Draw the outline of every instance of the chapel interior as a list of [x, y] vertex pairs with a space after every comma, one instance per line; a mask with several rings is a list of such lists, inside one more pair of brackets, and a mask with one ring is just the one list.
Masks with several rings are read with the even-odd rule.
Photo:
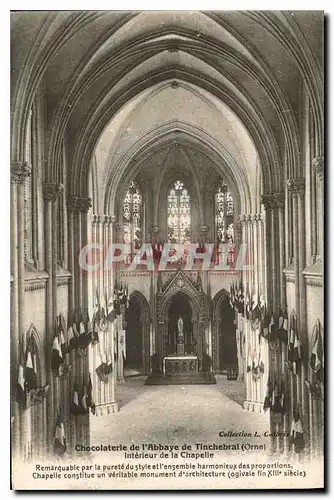
[[[56, 453], [76, 456], [75, 443], [94, 443], [98, 418], [111, 428], [118, 417], [131, 418], [117, 396], [139, 383], [141, 390], [177, 391], [182, 384], [204, 396], [231, 386], [241, 388], [243, 396], [234, 416], [247, 415], [283, 435], [271, 440], [272, 451], [283, 456], [295, 453], [305, 458], [317, 458], [323, 447], [324, 385], [323, 242], [324, 170], [324, 17], [321, 11], [155, 11], [135, 12], [109, 11], [20, 11], [11, 13], [11, 258], [10, 289], [11, 311], [11, 427], [14, 455], [27, 460]], [[62, 428], [62, 446], [55, 448], [55, 428]]]

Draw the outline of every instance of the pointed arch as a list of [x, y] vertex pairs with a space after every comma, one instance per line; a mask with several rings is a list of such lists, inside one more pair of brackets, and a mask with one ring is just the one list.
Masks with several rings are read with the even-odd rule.
[[217, 372], [220, 368], [220, 348], [219, 337], [221, 326], [222, 317], [221, 319], [220, 309], [222, 304], [225, 300], [229, 301], [230, 296], [228, 290], [222, 289], [218, 291], [212, 300], [212, 315], [211, 319], [212, 323], [212, 355], [213, 369]]
[[[252, 211], [252, 198], [248, 181], [243, 169], [223, 146], [206, 132], [192, 125], [177, 121], [165, 124], [148, 133], [140, 139], [114, 164], [105, 189], [104, 207], [105, 213], [114, 213], [119, 196], [124, 196], [126, 185], [144, 168], [147, 155], [157, 151], [168, 143], [176, 140], [182, 145], [188, 145], [208, 158], [219, 175], [226, 178], [238, 211], [247, 213]], [[197, 191], [201, 188], [196, 184]], [[193, 181], [196, 182], [196, 176]]]
[[139, 322], [141, 327], [142, 333], [142, 369], [144, 374], [149, 374], [151, 369], [150, 348], [150, 327], [152, 320], [151, 308], [145, 296], [138, 290], [134, 290], [130, 295], [130, 308], [131, 306], [131, 301], [135, 301], [139, 304], [140, 310], [140, 315]]
[[39, 387], [45, 385], [46, 381], [46, 370], [44, 353], [43, 344], [40, 336], [34, 324], [32, 323], [26, 333], [25, 338], [25, 346], [30, 345], [33, 349], [33, 354], [35, 357], [34, 366], [37, 377], [37, 382]]

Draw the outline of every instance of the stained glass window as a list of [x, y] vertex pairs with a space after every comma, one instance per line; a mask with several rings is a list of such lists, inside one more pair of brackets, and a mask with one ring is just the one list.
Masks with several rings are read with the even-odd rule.
[[123, 215], [124, 237], [124, 243], [130, 243], [133, 251], [140, 248], [142, 240], [142, 231], [141, 227], [142, 223], [142, 196], [138, 184], [132, 181], [125, 196], [123, 204]]
[[234, 242], [234, 201], [232, 196], [225, 181], [221, 181], [218, 186], [216, 190], [215, 197], [215, 207], [216, 229], [216, 235], [218, 243], [223, 243], [228, 244]]
[[182, 181], [176, 180], [169, 191], [168, 196], [167, 210], [168, 210], [167, 218], [168, 230], [168, 243], [174, 243], [185, 244], [190, 243], [190, 224], [191, 220], [190, 211], [190, 197], [187, 189]]

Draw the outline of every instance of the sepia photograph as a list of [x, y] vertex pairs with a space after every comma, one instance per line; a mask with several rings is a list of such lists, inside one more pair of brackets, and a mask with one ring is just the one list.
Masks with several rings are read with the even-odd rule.
[[11, 10], [10, 17], [10, 393], [11, 489], [16, 490], [300, 490], [324, 489], [325, 351], [324, 328], [324, 76], [325, 14], [317, 10]]

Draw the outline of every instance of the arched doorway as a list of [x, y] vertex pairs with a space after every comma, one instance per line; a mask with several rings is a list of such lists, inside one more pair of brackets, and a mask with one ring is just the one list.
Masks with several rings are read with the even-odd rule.
[[[189, 302], [190, 298], [185, 294], [180, 292], [171, 297], [168, 306], [168, 336], [165, 337], [164, 342], [164, 355], [189, 354], [195, 354], [196, 348], [193, 333], [192, 310]], [[178, 333], [179, 328], [178, 323], [182, 319], [183, 338], [180, 342], [180, 337]]]
[[139, 301], [134, 297], [130, 299], [129, 307], [127, 312], [127, 316], [126, 337], [126, 354], [125, 367], [136, 371], [141, 372], [142, 370], [142, 353], [143, 349], [142, 342], [142, 325], [140, 324], [140, 320], [141, 310]]
[[220, 317], [221, 319], [219, 327], [219, 369], [221, 372], [229, 368], [236, 368], [238, 364], [237, 355], [236, 330], [234, 322], [234, 312], [230, 305], [228, 296], [225, 294], [220, 304]]
[[229, 295], [227, 291], [223, 289], [216, 294], [213, 300], [212, 334], [212, 353], [214, 370], [217, 372], [222, 372], [226, 369], [233, 366], [236, 367], [238, 364], [236, 334], [236, 327], [234, 322], [235, 314], [230, 304]]
[[145, 297], [139, 291], [134, 291], [130, 297], [129, 306], [126, 313], [126, 358], [124, 366], [129, 370], [139, 373], [148, 373], [150, 370], [150, 314], [149, 305]]

